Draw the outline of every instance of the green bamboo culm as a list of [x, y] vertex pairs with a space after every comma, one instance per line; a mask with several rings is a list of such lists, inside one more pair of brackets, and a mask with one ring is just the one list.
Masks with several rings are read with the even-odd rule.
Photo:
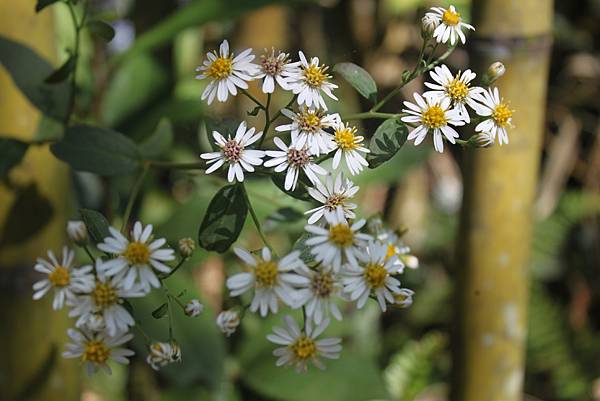
[[473, 63], [480, 72], [493, 62], [500, 61], [506, 65], [506, 74], [493, 84], [507, 101], [510, 109], [514, 110], [513, 120], [514, 128], [509, 130], [510, 144], [489, 149], [466, 150], [464, 164], [464, 199], [457, 246], [456, 273], [456, 324], [453, 343], [453, 374], [451, 390], [451, 401], [522, 401], [525, 362], [524, 357], [527, 321], [528, 272], [532, 223], [532, 207], [537, 181], [543, 130], [550, 48], [553, 7], [552, 0], [481, 0], [473, 2], [473, 24], [477, 30], [469, 39]]
[[[44, 277], [32, 270], [37, 256], [44, 256], [49, 248], [59, 255], [64, 243], [69, 194], [67, 169], [51, 155], [47, 145], [29, 147], [22, 162], [0, 181], [0, 286], [0, 400], [7, 401], [43, 400], [48, 401], [74, 401], [79, 399], [79, 362], [72, 360], [66, 360], [61, 357], [69, 321], [65, 311], [52, 314], [51, 293], [38, 303], [32, 300], [32, 283]], [[56, 43], [53, 26], [53, 10], [49, 8], [35, 14], [36, 0], [0, 1], [0, 35], [29, 47], [56, 66]], [[0, 136], [29, 141], [34, 137], [41, 115], [15, 85], [9, 73], [0, 64]], [[38, 229], [24, 237], [21, 232], [45, 219], [41, 209], [50, 215]], [[25, 70], [30, 66], [22, 65]]]

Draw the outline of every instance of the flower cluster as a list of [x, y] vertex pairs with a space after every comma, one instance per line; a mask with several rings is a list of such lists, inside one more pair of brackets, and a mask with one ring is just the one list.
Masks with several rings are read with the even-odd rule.
[[[152, 288], [161, 287], [161, 275], [168, 275], [172, 269], [168, 264], [176, 259], [174, 251], [166, 246], [165, 238], [154, 238], [152, 225], [144, 226], [137, 221], [127, 237], [113, 227], [108, 228], [110, 235], [95, 246], [105, 254], [95, 257], [93, 263], [77, 267], [74, 262], [74, 252], [64, 246], [61, 259], [57, 258], [52, 251], [48, 251], [48, 259], [39, 258], [34, 269], [47, 276], [33, 285], [34, 293], [33, 297], [36, 301], [51, 292], [53, 296], [52, 306], [54, 310], [69, 307], [69, 317], [75, 318], [75, 327], [68, 330], [67, 334], [71, 341], [62, 355], [67, 358], [78, 358], [84, 363], [90, 374], [102, 369], [110, 373], [109, 359], [125, 364], [134, 352], [122, 346], [134, 337], [130, 330], [136, 323], [127, 304], [127, 299], [147, 296]], [[164, 355], [169, 354], [169, 363], [179, 360], [179, 347], [172, 343], [155, 343], [149, 347], [148, 362], [156, 369], [166, 363]], [[68, 222], [67, 231], [70, 239], [87, 250], [87, 230], [83, 221]], [[203, 307], [198, 300], [191, 300], [183, 309], [190, 316], [200, 315]]]
[[208, 162], [207, 175], [225, 165], [228, 169], [227, 177], [229, 182], [243, 182], [245, 173], [253, 173], [258, 166], [273, 168], [276, 173], [285, 173], [284, 185], [286, 190], [294, 190], [302, 172], [313, 185], [327, 172], [317, 164], [317, 158], [333, 153], [333, 168], [337, 170], [343, 158], [351, 174], [357, 174], [368, 165], [364, 155], [370, 151], [363, 145], [364, 137], [357, 134], [357, 129], [343, 122], [338, 113], [328, 114], [325, 97], [338, 100], [332, 91], [338, 87], [330, 81], [332, 77], [328, 72], [329, 67], [322, 64], [316, 56], [308, 60], [301, 50], [298, 61], [292, 62], [287, 53], [272, 51], [262, 56], [259, 64], [255, 64], [251, 49], [244, 50], [236, 57], [230, 54], [227, 40], [221, 44], [219, 52], [208, 53], [203, 65], [197, 69], [201, 73], [195, 78], [211, 80], [201, 98], [211, 103], [215, 96], [220, 101], [226, 101], [229, 95], [237, 96], [239, 87], [244, 94], [250, 80], [263, 79], [262, 91], [269, 95], [275, 91], [275, 82], [283, 91], [289, 91], [297, 102], [297, 109], [283, 108], [280, 113], [289, 119], [289, 123], [274, 127], [277, 133], [290, 132], [290, 138], [287, 144], [279, 137], [272, 139], [277, 149], [272, 150], [252, 148], [261, 146], [264, 133], [248, 127], [246, 123], [241, 121], [233, 137], [213, 130], [212, 134], [217, 152], [202, 153], [201, 158]]

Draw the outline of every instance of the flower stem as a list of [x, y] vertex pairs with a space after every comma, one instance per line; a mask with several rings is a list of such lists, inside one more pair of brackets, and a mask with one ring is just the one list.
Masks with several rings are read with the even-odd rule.
[[263, 110], [265, 110], [265, 106], [257, 99], [246, 90], [244, 89], [240, 89], [240, 92], [246, 96], [254, 102], [257, 106]]
[[84, 12], [81, 21], [78, 21], [74, 6], [72, 2], [66, 1], [72, 21], [75, 32], [75, 40], [72, 57], [73, 57], [75, 61], [73, 66], [73, 70], [71, 74], [71, 78], [67, 112], [64, 122], [66, 126], [69, 123], [75, 107], [75, 96], [77, 88], [76, 80], [79, 55], [80, 41], [81, 31], [86, 21], [88, 8], [88, 1], [84, 2]]
[[272, 94], [270, 93], [268, 94], [267, 95], [267, 99], [266, 104], [264, 108], [265, 116], [265, 125], [263, 129], [263, 133], [260, 139], [258, 144], [258, 148], [261, 148], [264, 140], [267, 135], [271, 122], [270, 117], [269, 109], [271, 101]]
[[276, 256], [277, 256], [275, 251], [273, 247], [269, 243], [266, 238], [262, 230], [260, 222], [257, 216], [249, 198], [247, 191], [244, 184], [240, 183], [245, 197], [249, 212], [256, 227], [258, 233], [265, 246]]
[[384, 119], [395, 118], [401, 116], [402, 114], [383, 113], [379, 112], [374, 112], [368, 111], [370, 112], [359, 113], [346, 116], [345, 115], [342, 119], [347, 121], [352, 120], [359, 120], [375, 118], [380, 119]]
[[94, 257], [87, 246], [85, 245], [82, 246], [84, 250], [88, 256], [91, 260], [91, 261], [93, 265], [95, 261]]
[[269, 123], [270, 124], [271, 124], [278, 118], [282, 115], [282, 110], [290, 107], [296, 99], [298, 95], [294, 95], [291, 99], [287, 104], [286, 106], [279, 110], [278, 111], [271, 119]]
[[124, 214], [123, 221], [121, 229], [121, 232], [124, 232], [131, 214], [135, 201], [143, 183], [145, 177], [148, 171], [150, 164], [145, 163], [142, 170], [138, 176], [135, 182], [126, 207]]

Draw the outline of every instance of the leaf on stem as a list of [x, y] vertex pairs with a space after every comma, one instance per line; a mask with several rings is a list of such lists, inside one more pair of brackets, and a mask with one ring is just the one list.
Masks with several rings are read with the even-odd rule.
[[260, 111], [263, 108], [260, 106], [256, 106], [255, 108], [250, 111], [247, 111], [247, 115], [250, 116], [257, 116]]
[[36, 4], [35, 9], [36, 13], [39, 12], [48, 6], [49, 6], [60, 1], [61, 0], [38, 0]]
[[86, 23], [86, 27], [88, 28], [91, 33], [108, 42], [109, 42], [115, 37], [115, 32], [112, 26], [106, 22], [99, 20], [91, 20]]
[[237, 239], [244, 225], [248, 212], [248, 208], [242, 184], [233, 184], [221, 188], [213, 198], [210, 203], [199, 229], [199, 244], [205, 249], [222, 253], [226, 251]]
[[162, 304], [157, 308], [153, 311], [152, 310], [152, 315], [155, 319], [159, 319], [165, 316], [168, 311], [168, 305], [166, 302]]
[[142, 156], [146, 158], [151, 159], [160, 156], [170, 148], [173, 142], [173, 130], [171, 122], [167, 119], [163, 117], [160, 121], [152, 134], [139, 144], [139, 149]]
[[353, 63], [347, 62], [343, 62], [335, 65], [333, 71], [338, 73], [349, 83], [364, 97], [372, 102], [375, 102], [377, 97], [377, 87], [375, 81], [368, 72], [361, 67]]
[[4, 138], [0, 138], [0, 177], [4, 177], [13, 167], [20, 163], [27, 150], [29, 145], [26, 143], [16, 139]]
[[77, 59], [72, 53], [62, 66], [57, 69], [44, 80], [44, 83], [51, 84], [55, 84], [63, 82], [69, 77], [74, 70], [76, 65]]
[[132, 173], [140, 167], [140, 155], [136, 144], [127, 137], [115, 131], [109, 129], [84, 125], [79, 125], [67, 128], [62, 140], [52, 145], [51, 150], [54, 155], [68, 164], [75, 170], [86, 171], [106, 176], [122, 175]]
[[83, 221], [84, 222], [90, 237], [93, 243], [96, 244], [104, 241], [106, 237], [110, 236], [109, 227], [109, 223], [105, 217], [100, 213], [94, 210], [86, 209], [80, 209], [80, 214]]
[[370, 145], [369, 146], [370, 152], [367, 156], [367, 160], [370, 168], [375, 168], [392, 158], [401, 148], [406, 141], [408, 134], [408, 128], [397, 118], [392, 118], [384, 121], [377, 129], [370, 141]]

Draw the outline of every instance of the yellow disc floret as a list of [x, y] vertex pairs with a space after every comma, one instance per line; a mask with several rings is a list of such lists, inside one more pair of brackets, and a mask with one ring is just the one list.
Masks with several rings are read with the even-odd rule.
[[278, 271], [277, 264], [273, 261], [262, 261], [257, 264], [255, 270], [255, 274], [257, 286], [264, 287], [270, 287], [274, 286], [277, 282], [278, 275]]
[[62, 266], [56, 266], [54, 270], [50, 273], [48, 278], [53, 285], [57, 287], [62, 287], [67, 286], [70, 282], [70, 274], [68, 269]]
[[82, 360], [92, 362], [96, 364], [101, 364], [105, 363], [108, 359], [110, 355], [110, 350], [108, 346], [104, 342], [97, 340], [93, 340], [85, 343], [85, 347], [84, 352], [82, 355]]
[[305, 360], [313, 357], [316, 355], [317, 349], [316, 344], [314, 340], [304, 335], [302, 335], [290, 346], [296, 358], [301, 360]]
[[386, 278], [387, 278], [389, 273], [382, 264], [375, 263], [371, 263], [367, 265], [364, 273], [364, 277], [366, 281], [370, 288], [375, 289], [384, 286]]
[[454, 26], [458, 24], [460, 21], [460, 14], [457, 12], [450, 9], [449, 9], [444, 12], [442, 19], [443, 23], [450, 26]]
[[451, 99], [456, 102], [463, 102], [467, 97], [469, 92], [469, 88], [467, 84], [457, 78], [456, 78], [445, 87], [446, 92]]
[[325, 73], [328, 67], [324, 66], [319, 66], [311, 64], [304, 69], [304, 78], [308, 85], [314, 88], [318, 88], [328, 79], [332, 77]]
[[335, 131], [335, 140], [339, 148], [346, 151], [356, 149], [358, 145], [357, 139], [355, 135], [356, 131], [356, 127], [345, 127]]
[[317, 296], [322, 298], [326, 298], [330, 296], [333, 290], [334, 279], [331, 273], [327, 272], [321, 272], [314, 276], [312, 283], [312, 290]]
[[299, 126], [302, 131], [311, 133], [315, 133], [319, 131], [321, 127], [321, 117], [318, 111], [309, 110], [305, 110], [299, 114], [298, 121]]
[[139, 242], [130, 242], [127, 247], [123, 253], [122, 256], [126, 258], [130, 265], [139, 265], [148, 264], [150, 257], [150, 250], [146, 244]]
[[118, 302], [118, 296], [114, 288], [112, 288], [110, 284], [107, 283], [97, 282], [95, 289], [92, 291], [91, 295], [95, 305], [103, 309], [110, 307]]
[[230, 76], [232, 72], [232, 68], [233, 60], [231, 57], [219, 57], [214, 61], [212, 62], [208, 68], [207, 73], [208, 76], [218, 80], [224, 79]]
[[385, 258], [386, 261], [397, 253], [397, 249], [395, 245], [394, 244], [390, 244], [387, 246], [387, 250]]
[[348, 225], [344, 224], [338, 224], [330, 227], [329, 230], [329, 238], [336, 246], [344, 248], [353, 245], [354, 235], [352, 229]]
[[434, 128], [432, 129], [440, 128], [447, 125], [447, 121], [444, 110], [438, 105], [433, 105], [428, 107], [425, 111], [422, 112], [422, 123], [429, 128]]
[[509, 109], [505, 103], [501, 103], [496, 106], [492, 114], [493, 119], [498, 126], [503, 127], [510, 124], [510, 120], [513, 114], [513, 111]]

